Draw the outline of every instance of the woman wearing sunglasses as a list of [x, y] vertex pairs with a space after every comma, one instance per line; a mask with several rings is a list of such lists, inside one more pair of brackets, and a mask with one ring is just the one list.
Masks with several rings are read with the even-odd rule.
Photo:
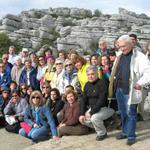
[[42, 95], [39, 91], [33, 91], [30, 97], [30, 106], [26, 111], [24, 118], [24, 121], [32, 128], [27, 134], [27, 132], [24, 127], [19, 130], [19, 134], [25, 137], [31, 138], [34, 141], [32, 142], [37, 142], [42, 140], [47, 139], [51, 132], [52, 137], [54, 140], [58, 139], [57, 134], [57, 130], [50, 110], [48, 107], [49, 106], [44, 105], [44, 103]]
[[4, 113], [6, 122], [7, 122], [5, 128], [8, 132], [18, 133], [20, 126], [20, 122], [23, 121], [24, 113], [25, 115], [25, 110], [27, 109], [28, 105], [27, 101], [25, 100], [27, 99], [22, 98], [20, 95], [19, 91], [17, 90], [13, 90], [11, 94], [11, 98], [10, 100], [4, 109]]

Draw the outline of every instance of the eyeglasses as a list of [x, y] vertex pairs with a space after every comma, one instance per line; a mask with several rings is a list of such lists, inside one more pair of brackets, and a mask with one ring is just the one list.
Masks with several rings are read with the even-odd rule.
[[37, 96], [33, 96], [32, 99], [39, 99], [41, 98]]
[[24, 90], [27, 88], [23, 87], [20, 89]]
[[65, 67], [72, 66], [72, 64], [66, 64]]
[[12, 97], [17, 97], [19, 95], [12, 95]]
[[48, 89], [50, 87], [44, 87], [44, 86], [42, 87], [43, 89], [46, 88]]

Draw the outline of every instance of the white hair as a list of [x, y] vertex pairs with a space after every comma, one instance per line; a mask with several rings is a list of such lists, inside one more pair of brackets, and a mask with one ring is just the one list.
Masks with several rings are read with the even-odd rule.
[[123, 35], [118, 38], [118, 43], [120, 41], [124, 41], [128, 43], [132, 43], [131, 37], [128, 35]]

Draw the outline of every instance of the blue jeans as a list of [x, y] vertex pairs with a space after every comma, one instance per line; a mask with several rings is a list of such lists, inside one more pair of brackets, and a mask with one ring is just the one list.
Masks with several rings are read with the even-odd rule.
[[129, 141], [130, 140], [134, 140], [136, 137], [135, 132], [136, 128], [137, 112], [137, 104], [134, 104], [128, 105], [128, 101], [129, 95], [125, 95], [122, 90], [121, 88], [117, 88], [116, 93], [116, 95], [118, 106], [119, 111], [121, 115], [122, 127], [122, 134], [126, 135]]
[[28, 135], [22, 127], [19, 131], [19, 134], [25, 137], [31, 138], [33, 141], [38, 141], [42, 140], [48, 136], [50, 132], [50, 131], [47, 127], [43, 126], [41, 127], [32, 129], [29, 133]]

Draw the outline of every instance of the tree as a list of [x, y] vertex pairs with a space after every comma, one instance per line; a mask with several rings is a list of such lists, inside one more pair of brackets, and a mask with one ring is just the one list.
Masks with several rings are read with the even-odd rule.
[[102, 12], [98, 9], [97, 8], [94, 12], [94, 16], [96, 17], [100, 17], [102, 14]]
[[7, 35], [4, 33], [0, 33], [0, 56], [1, 58], [2, 54], [9, 52], [8, 51], [9, 46], [14, 45], [15, 46], [17, 51], [21, 50], [22, 47], [15, 41], [11, 41], [8, 36], [9, 35]]

